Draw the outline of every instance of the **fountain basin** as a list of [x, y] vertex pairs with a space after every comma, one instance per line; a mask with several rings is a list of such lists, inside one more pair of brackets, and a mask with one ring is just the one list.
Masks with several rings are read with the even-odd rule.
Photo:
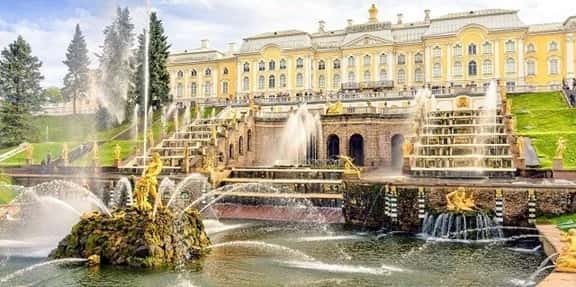
[[80, 258], [88, 258], [95, 255], [99, 256], [101, 264], [122, 265], [141, 268], [166, 267], [175, 266], [196, 260], [207, 254], [210, 243], [197, 210], [190, 210], [184, 213], [180, 219], [169, 210], [164, 208], [159, 209], [154, 220], [147, 211], [141, 211], [134, 208], [120, 209], [113, 212], [111, 217], [96, 212], [84, 214], [79, 222], [72, 229], [71, 233], [61, 241], [56, 249], [52, 251], [49, 257], [54, 259], [75, 257]]

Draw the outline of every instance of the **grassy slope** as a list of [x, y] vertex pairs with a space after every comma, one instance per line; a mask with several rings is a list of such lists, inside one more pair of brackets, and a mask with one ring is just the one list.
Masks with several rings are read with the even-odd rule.
[[568, 141], [564, 165], [569, 168], [576, 168], [576, 110], [568, 108], [560, 92], [548, 92], [546, 93], [532, 93], [513, 95], [508, 98], [512, 100], [512, 109], [517, 121], [517, 128], [516, 132], [521, 135], [529, 137], [533, 139], [533, 143], [540, 160], [543, 167], [551, 167], [556, 147], [556, 142], [561, 135]]
[[0, 188], [0, 204], [6, 204], [10, 202], [15, 196], [16, 194], [10, 190]]

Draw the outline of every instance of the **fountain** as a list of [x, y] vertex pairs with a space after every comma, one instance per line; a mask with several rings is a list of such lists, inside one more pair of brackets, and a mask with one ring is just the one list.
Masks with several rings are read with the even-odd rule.
[[318, 157], [318, 153], [317, 146], [322, 145], [321, 141], [322, 137], [322, 126], [319, 114], [312, 114], [308, 109], [306, 104], [302, 104], [296, 111], [290, 114], [281, 133], [280, 141], [278, 144], [278, 150], [274, 150], [274, 155], [270, 155], [273, 160], [270, 161], [277, 165], [282, 165], [295, 166], [304, 164]]

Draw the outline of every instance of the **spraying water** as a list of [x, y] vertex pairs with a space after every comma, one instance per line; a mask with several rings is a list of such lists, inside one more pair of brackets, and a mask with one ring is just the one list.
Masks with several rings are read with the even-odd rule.
[[308, 160], [316, 159], [318, 155], [318, 145], [321, 144], [318, 140], [322, 138], [322, 128], [319, 114], [312, 114], [308, 109], [306, 104], [303, 104], [293, 113], [289, 116], [283, 129], [281, 135], [278, 145], [278, 150], [274, 150], [274, 154], [269, 156], [274, 164], [287, 165], [299, 165], [304, 163]]
[[[143, 67], [144, 71], [144, 86], [143, 90], [144, 104], [144, 127], [143, 129], [146, 133], [148, 129], [148, 113], [149, 105], [148, 101], [149, 95], [149, 43], [150, 15], [150, 0], [145, 0], [146, 12], [146, 22], [144, 30], [144, 63]], [[147, 137], [146, 134], [143, 138], [143, 157], [145, 161], [147, 158]], [[143, 172], [146, 170], [144, 168]]]

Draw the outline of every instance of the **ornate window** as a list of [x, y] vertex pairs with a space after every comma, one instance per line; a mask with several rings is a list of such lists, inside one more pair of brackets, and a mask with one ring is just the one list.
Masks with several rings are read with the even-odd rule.
[[453, 54], [455, 57], [459, 57], [462, 56], [462, 46], [459, 44], [458, 44], [453, 47]]
[[527, 52], [532, 53], [530, 52], [535, 52], [535, 45], [533, 43], [529, 43], [531, 44], [528, 44], [527, 48]]
[[283, 74], [281, 74], [279, 79], [279, 83], [281, 88], [285, 88], [286, 86], [286, 76]]
[[483, 50], [483, 54], [492, 54], [492, 44], [489, 42], [485, 42], [482, 47]]
[[399, 84], [404, 84], [406, 79], [405, 75], [405, 71], [403, 69], [399, 69], [401, 70], [398, 70], [397, 76], [397, 80]]
[[440, 78], [441, 76], [441, 64], [439, 63], [435, 63], [433, 66], [433, 77], [436, 78]]
[[227, 94], [228, 92], [228, 82], [224, 81], [223, 83], [222, 81], [222, 92], [223, 94]]
[[303, 77], [302, 73], [298, 73], [296, 77], [296, 86], [300, 88], [303, 87], [304, 83], [303, 85]]
[[492, 74], [492, 61], [487, 59], [483, 61], [483, 74], [487, 75]]
[[321, 89], [325, 89], [325, 77], [322, 75], [320, 75], [318, 80], [319, 82], [319, 88]]
[[248, 91], [249, 89], [249, 77], [245, 77], [243, 78], [242, 87], [243, 91]]
[[249, 72], [250, 70], [250, 64], [247, 62], [245, 62], [243, 66], [243, 71], [245, 72]]
[[260, 76], [258, 79], [258, 88], [262, 90], [263, 89], [265, 88], [265, 78], [264, 76]]
[[371, 79], [371, 75], [369, 71], [367, 70], [365, 71], [364, 72], [364, 81], [370, 81]]
[[197, 72], [194, 68], [191, 72], [191, 77], [193, 77], [193, 78], [197, 76]]
[[528, 76], [532, 76], [535, 75], [536, 70], [535, 63], [533, 60], [528, 60], [526, 63], [526, 72]]
[[371, 64], [371, 57], [369, 55], [365, 55], [363, 59], [363, 64], [366, 66]]
[[318, 70], [325, 70], [325, 64], [324, 60], [320, 60], [318, 63]]
[[468, 64], [468, 75], [471, 76], [476, 76], [477, 74], [477, 65], [476, 61], [470, 61]]
[[515, 42], [511, 40], [509, 40], [505, 42], [505, 48], [506, 52], [511, 53], [513, 53], [515, 50]]
[[380, 53], [379, 60], [380, 65], [386, 65], [388, 60], [386, 59], [388, 58], [386, 54], [384, 53], [382, 53], [381, 55]]
[[212, 83], [208, 81], [204, 83], [204, 96], [206, 97], [210, 97], [212, 93]]
[[348, 59], [348, 67], [352, 67], [355, 66], [355, 57], [353, 56], [349, 56]]
[[275, 70], [275, 62], [276, 61], [273, 60], [269, 61], [269, 70]]
[[341, 60], [335, 59], [333, 62], [333, 68], [336, 69], [340, 69], [341, 66], [340, 61]]
[[261, 71], [265, 71], [265, 65], [264, 61], [260, 61], [258, 65], [258, 70]]
[[422, 64], [423, 62], [423, 57], [421, 53], [419, 52], [415, 54], [414, 63], [417, 64]]
[[181, 79], [182, 77], [183, 79], [184, 73], [182, 71], [178, 71], [177, 74], [177, 78]]
[[549, 51], [556, 51], [558, 50], [558, 46], [557, 42], [553, 41], [549, 43]]
[[441, 48], [438, 46], [437, 46], [433, 48], [433, 57], [437, 58], [441, 57]]
[[424, 81], [424, 77], [423, 70], [421, 68], [417, 68], [415, 71], [415, 81], [418, 82], [422, 82]]
[[404, 65], [406, 63], [406, 59], [405, 55], [401, 54], [399, 56], [398, 54], [397, 60], [397, 64], [400, 65]]
[[270, 75], [268, 81], [268, 87], [271, 88], [275, 88], [275, 77], [274, 75]]
[[453, 72], [454, 76], [461, 76], [462, 74], [462, 63], [458, 61], [454, 63]]
[[386, 81], [388, 78], [386, 69], [381, 69], [380, 72], [379, 77], [380, 81]]
[[196, 97], [197, 95], [197, 84], [194, 82], [192, 82], [190, 86], [191, 96], [192, 97]]
[[210, 68], [207, 68], [205, 71], [205, 76], [209, 77], [209, 75], [210, 77], [212, 73]]
[[512, 58], [508, 58], [506, 61], [505, 69], [507, 74], [515, 73], [516, 69], [516, 67], [515, 60]]
[[476, 45], [473, 43], [469, 45], [468, 48], [468, 54], [471, 55], [476, 55]]
[[332, 85], [333, 89], [339, 89], [340, 87], [340, 76], [339, 74], [335, 74], [333, 77], [333, 80]]
[[296, 68], [303, 68], [304, 64], [303, 63], [303, 59], [301, 58], [297, 58], [296, 63]]
[[225, 75], [228, 75], [229, 73], [229, 71], [227, 67], [225, 67], [223, 71], [224, 76]]
[[549, 74], [553, 75], [557, 75], [559, 72], [559, 63], [558, 59], [551, 59], [548, 61], [549, 69]]
[[356, 82], [355, 75], [355, 73], [353, 72], [349, 72], [348, 75], [348, 82], [352, 83]]
[[280, 62], [279, 66], [280, 70], [282, 70], [286, 69], [286, 61], [285, 59], [281, 59]]

